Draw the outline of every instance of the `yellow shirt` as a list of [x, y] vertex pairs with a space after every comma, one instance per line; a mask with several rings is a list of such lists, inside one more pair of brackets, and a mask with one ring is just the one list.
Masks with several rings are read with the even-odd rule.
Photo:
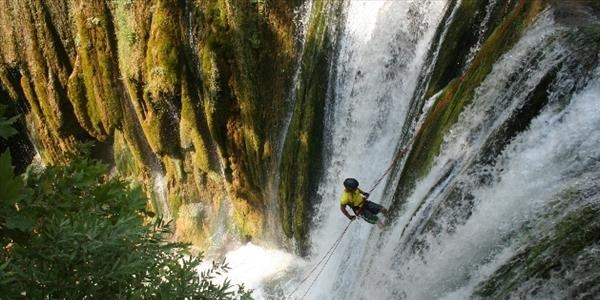
[[352, 207], [361, 207], [364, 203], [364, 199], [360, 193], [358, 188], [357, 190], [353, 192], [349, 192], [345, 190], [344, 191], [341, 196], [340, 200], [340, 204], [343, 205], [349, 205]]

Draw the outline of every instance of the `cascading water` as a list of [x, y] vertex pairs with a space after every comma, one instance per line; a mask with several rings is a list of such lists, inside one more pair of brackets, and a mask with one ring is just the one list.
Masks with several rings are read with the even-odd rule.
[[173, 219], [171, 211], [168, 204], [167, 197], [167, 179], [163, 174], [159, 173], [153, 173], [153, 188], [152, 192], [154, 204], [156, 211], [160, 214], [162, 219], [166, 222], [170, 221]]
[[[596, 72], [590, 82], [580, 72], [566, 44], [572, 32], [555, 24], [550, 11], [546, 11], [519, 42], [496, 63], [491, 73], [476, 91], [472, 105], [463, 112], [455, 126], [447, 134], [441, 151], [429, 173], [419, 181], [399, 216], [385, 232], [371, 240], [368, 248], [361, 256], [361, 275], [354, 274], [348, 299], [441, 299], [463, 299], [486, 294], [485, 288], [490, 277], [516, 258], [529, 253], [535, 246], [533, 242], [579, 206], [569, 207], [570, 197], [561, 196], [568, 190], [590, 190], [598, 176], [598, 168], [589, 157], [597, 157], [600, 149], [600, 106], [598, 102], [600, 78]], [[548, 286], [540, 282], [513, 283], [513, 287], [523, 285], [509, 295], [517, 299], [565, 299], [575, 287], [569, 285], [569, 279], [559, 279], [564, 273], [547, 274], [555, 286]], [[527, 128], [515, 136], [499, 154], [494, 145], [512, 137], [504, 135], [514, 123], [515, 116], [522, 119], [524, 110], [530, 109], [531, 96], [540, 85], [544, 87], [549, 99]], [[578, 204], [598, 208], [598, 193], [589, 193], [589, 197]], [[543, 84], [549, 74], [557, 74], [552, 84]], [[598, 252], [598, 245], [585, 248], [589, 252]], [[579, 90], [572, 98], [568, 91]], [[576, 267], [570, 272], [580, 272]]]
[[[543, 299], [554, 298], [562, 299], [574, 294], [594, 294], [584, 288], [599, 275], [585, 267], [585, 262], [597, 263], [598, 246], [583, 245], [584, 258], [572, 259], [576, 267], [561, 267], [568, 259], [558, 260], [548, 253], [542, 258], [532, 255], [543, 245], [550, 249], [560, 247], [544, 244], [556, 237], [583, 208], [598, 212], [598, 188], [593, 183], [599, 176], [593, 157], [599, 157], [600, 141], [600, 106], [597, 101], [600, 84], [598, 72], [587, 76], [579, 65], [587, 63], [569, 44], [574, 42], [575, 30], [555, 24], [551, 9], [543, 13], [514, 47], [496, 62], [491, 72], [475, 92], [472, 102], [446, 136], [440, 152], [428, 174], [419, 181], [393, 222], [382, 232], [364, 223], [352, 224], [351, 230], [307, 295], [308, 299], [464, 299], [482, 296]], [[325, 153], [330, 157], [319, 192], [324, 200], [318, 207], [315, 222], [311, 267], [323, 256], [343, 229], [346, 221], [338, 211], [340, 184], [344, 177], [357, 177], [365, 190], [391, 161], [417, 77], [421, 71], [424, 54], [444, 8], [444, 1], [387, 3], [350, 1], [333, 85], [335, 89], [332, 105], [328, 106], [330, 138]], [[532, 266], [514, 267], [522, 263], [544, 268], [537, 258], [555, 268], [545, 276], [554, 284], [550, 286], [528, 273]], [[535, 278], [509, 284], [512, 274], [507, 269], [515, 269]], [[390, 193], [373, 193], [371, 198], [386, 205], [392, 201]], [[472, 61], [481, 44], [479, 40], [468, 55], [467, 64]], [[481, 26], [486, 26], [490, 12], [496, 1], [490, 1]], [[569, 286], [579, 278], [575, 274], [585, 274], [579, 285]], [[540, 93], [546, 94], [542, 101], [533, 99]], [[589, 197], [570, 196], [582, 193]], [[488, 28], [480, 28], [481, 36]], [[510, 286], [502, 292], [502, 284]], [[523, 263], [522, 257], [531, 257]]]
[[[490, 72], [474, 91], [471, 101], [445, 135], [440, 151], [429, 170], [403, 199], [394, 198], [401, 169], [390, 175], [385, 189], [376, 189], [369, 199], [387, 206], [398, 202], [396, 214], [383, 231], [362, 221], [354, 222], [318, 277], [312, 271], [343, 231], [348, 221], [338, 210], [343, 178], [355, 176], [361, 183], [361, 188], [366, 191], [394, 160], [394, 155], [410, 138], [403, 135], [402, 128], [414, 128], [413, 122], [425, 118], [441, 93], [427, 99], [413, 99], [422, 96], [427, 76], [441, 49], [432, 52], [436, 29], [441, 31], [440, 39], [446, 38], [447, 28], [438, 28], [444, 13], [453, 18], [460, 1], [416, 1], [347, 1], [330, 83], [330, 94], [326, 110], [323, 176], [317, 191], [322, 202], [317, 204], [311, 236], [311, 254], [306, 260], [292, 259], [280, 252], [271, 255], [285, 262], [271, 277], [255, 283], [260, 289], [258, 297], [275, 298], [299, 290], [290, 298], [315, 299], [540, 299], [593, 298], [599, 295], [600, 261], [600, 221], [596, 220], [600, 207], [600, 103], [600, 69], [586, 68], [597, 64], [599, 53], [587, 51], [585, 33], [558, 23], [554, 11], [548, 8], [530, 25], [518, 42], [495, 62]], [[493, 11], [499, 1], [490, 0], [482, 11], [484, 15], [473, 46], [464, 59], [466, 63], [462, 71], [466, 73], [483, 45]], [[310, 274], [309, 280], [299, 287], [300, 281]], [[422, 117], [411, 115], [422, 110]]]
[[[325, 175], [318, 189], [323, 201], [319, 206], [314, 220], [317, 228], [312, 235], [313, 253], [306, 272], [325, 254], [342, 231], [348, 221], [339, 211], [338, 199], [341, 191], [341, 183], [345, 177], [356, 177], [361, 183], [361, 187], [366, 190], [392, 161], [395, 147], [399, 140], [401, 128], [428, 48], [444, 8], [445, 1], [349, 1], [346, 13], [345, 28], [341, 37], [339, 55], [335, 63], [337, 67], [331, 83], [334, 88], [333, 101], [328, 105], [326, 130], [330, 132], [324, 152], [328, 160], [325, 166]], [[351, 226], [349, 232], [305, 299], [347, 299], [354, 278], [361, 270], [360, 261], [372, 226], [358, 222]], [[376, 190], [371, 196], [372, 201], [381, 202], [381, 190]], [[306, 287], [297, 291], [301, 295], [306, 293]]]

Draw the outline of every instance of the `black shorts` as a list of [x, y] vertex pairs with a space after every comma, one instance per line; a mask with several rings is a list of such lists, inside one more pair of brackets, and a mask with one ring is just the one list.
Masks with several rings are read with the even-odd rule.
[[[384, 207], [376, 203], [366, 200], [362, 207], [362, 210], [360, 214], [363, 219], [368, 222], [373, 224], [377, 222], [378, 220], [377, 214], [379, 214], [383, 208]], [[358, 208], [353, 208], [353, 209], [355, 213], [361, 209]]]
[[362, 215], [364, 215], [367, 217], [374, 217], [378, 214], [380, 213], [383, 208], [384, 207], [376, 203], [366, 200], [364, 205], [363, 206]]

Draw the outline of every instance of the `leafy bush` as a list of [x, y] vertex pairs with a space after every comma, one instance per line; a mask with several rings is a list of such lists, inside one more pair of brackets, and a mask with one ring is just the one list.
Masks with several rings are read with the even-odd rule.
[[168, 242], [169, 226], [160, 220], [150, 222], [153, 213], [146, 211], [147, 200], [141, 189], [117, 178], [108, 178], [106, 166], [97, 161], [81, 156], [70, 156], [65, 164], [47, 167], [41, 170], [30, 170], [22, 177], [14, 176], [10, 162], [10, 154], [6, 152], [0, 156], [0, 258], [0, 299], [26, 298], [31, 299], [251, 299], [250, 294], [243, 286], [232, 286], [228, 281], [218, 284], [211, 282], [215, 275], [228, 270], [225, 263], [215, 263], [210, 270], [198, 274], [196, 270], [201, 262], [201, 257], [186, 256], [187, 244]]

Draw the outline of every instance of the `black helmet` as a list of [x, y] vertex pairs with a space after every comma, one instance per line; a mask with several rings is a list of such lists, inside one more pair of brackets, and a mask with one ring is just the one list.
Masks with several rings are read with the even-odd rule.
[[356, 179], [352, 178], [346, 178], [343, 183], [344, 187], [348, 188], [349, 189], [353, 190], [359, 187], [359, 183]]

